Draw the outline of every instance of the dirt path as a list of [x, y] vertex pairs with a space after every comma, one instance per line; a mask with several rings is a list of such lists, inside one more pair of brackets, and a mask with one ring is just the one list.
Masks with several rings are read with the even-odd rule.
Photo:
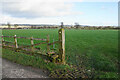
[[47, 72], [40, 69], [33, 68], [28, 66], [24, 66], [19, 64], [14, 63], [5, 59], [2, 59], [2, 77], [5, 78], [50, 78], [47, 76]]

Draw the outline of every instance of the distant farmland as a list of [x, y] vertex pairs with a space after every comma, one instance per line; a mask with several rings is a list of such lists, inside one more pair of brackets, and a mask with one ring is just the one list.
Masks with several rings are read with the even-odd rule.
[[[100, 77], [117, 77], [117, 75], [118, 67], [117, 69], [118, 63], [118, 31], [116, 30], [78, 30], [72, 29], [70, 30], [65, 30], [66, 40], [66, 59], [67, 63], [75, 65], [81, 65], [81, 63], [82, 61], [82, 65], [86, 66], [86, 68], [94, 68], [96, 72], [98, 72], [100, 75]], [[50, 35], [51, 43], [53, 38], [55, 39], [53, 40], [58, 40], [58, 29], [31, 29], [29, 30], [2, 30], [2, 34], [6, 36], [12, 36], [16, 35], [19, 36], [30, 37], [32, 36], [36, 38], [45, 38], [48, 33]], [[30, 42], [25, 40], [22, 42], [19, 38], [18, 43], [21, 43], [30, 44]], [[7, 38], [6, 38], [5, 40], [11, 40]], [[55, 46], [57, 46], [56, 44]]]

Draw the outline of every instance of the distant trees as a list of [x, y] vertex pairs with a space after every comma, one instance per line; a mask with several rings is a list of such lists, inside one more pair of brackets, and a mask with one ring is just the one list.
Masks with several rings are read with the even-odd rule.
[[120, 27], [115, 26], [117, 27], [113, 26], [82, 26], [78, 24], [80, 23], [74, 23], [75, 25], [68, 28], [67, 26], [66, 29], [76, 29], [89, 30], [107, 30], [116, 29], [120, 29]]
[[18, 24], [14, 24], [14, 28], [17, 28], [18, 26]]
[[7, 24], [8, 28], [11, 28], [11, 26], [9, 22]]
[[34, 29], [34, 26], [32, 24], [31, 29]]
[[[74, 25], [64, 25], [64, 27], [65, 29], [82, 29], [82, 30], [111, 30], [111, 29], [117, 30], [120, 29], [120, 27], [117, 26], [88, 26], [88, 25], [84, 25], [82, 26], [82, 25], [79, 25], [79, 23], [75, 22]], [[20, 24], [18, 25], [18, 24], [11, 24], [8, 21], [7, 24], [4, 25], [8, 27], [6, 29], [28, 29], [29, 28], [29, 29], [56, 29], [56, 28], [59, 28], [60, 26], [59, 25], [20, 25]], [[63, 23], [61, 23], [62, 25], [61, 27], [63, 27]], [[14, 26], [14, 28], [11, 27]], [[21, 26], [22, 28], [19, 27]], [[22, 27], [22, 26], [24, 26]], [[23, 27], [25, 27], [23, 28]]]
[[80, 25], [78, 24], [80, 23], [75, 22], [75, 26], [73, 26], [77, 29], [78, 29]]

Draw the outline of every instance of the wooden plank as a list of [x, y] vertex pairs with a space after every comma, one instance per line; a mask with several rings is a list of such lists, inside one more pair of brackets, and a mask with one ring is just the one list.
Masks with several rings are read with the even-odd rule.
[[[46, 41], [46, 39], [38, 38], [33, 38], [33, 40], [37, 40]], [[32, 38], [26, 37], [16, 37], [19, 38], [30, 39]]]
[[58, 58], [58, 55], [56, 54], [52, 56], [51, 57], [55, 59], [56, 58]]
[[[37, 40], [46, 41], [46, 39], [38, 38], [33, 38], [33, 40]], [[15, 37], [17, 38], [21, 38], [28, 39], [32, 39], [28, 37]], [[13, 38], [15, 36], [0, 36], [1, 37], [6, 37]]]
[[19, 38], [30, 39], [32, 38], [26, 37], [16, 37]]
[[55, 63], [56, 63], [56, 58], [60, 57], [56, 54], [51, 56], [53, 58], [52, 62]]
[[13, 38], [15, 36], [1, 36], [4, 37]]
[[51, 54], [55, 54], [55, 52], [51, 51], [53, 52], [49, 52], [46, 54], [50, 56]]
[[6, 41], [2, 41], [5, 42], [10, 43], [14, 43], [16, 42]]
[[15, 48], [15, 47], [10, 45], [6, 45], [3, 47]]
[[42, 42], [40, 43], [35, 44], [32, 46], [40, 45], [41, 44], [45, 44], [47, 42]]

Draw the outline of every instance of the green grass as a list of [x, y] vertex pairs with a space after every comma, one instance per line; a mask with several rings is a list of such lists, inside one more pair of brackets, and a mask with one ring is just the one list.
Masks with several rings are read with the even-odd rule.
[[[66, 62], [70, 64], [76, 65], [80, 65], [80, 62], [83, 61], [83, 65], [87, 67], [85, 68], [89, 68], [87, 69], [93, 68], [99, 73], [99, 77], [112, 78], [116, 77], [117, 75], [118, 67], [117, 69], [118, 63], [118, 31], [116, 30], [77, 30], [71, 29], [73, 30], [65, 30], [66, 42]], [[58, 40], [58, 30], [56, 29], [32, 29], [30, 30], [2, 30], [3, 35], [7, 35], [12, 36], [16, 34], [18, 36], [26, 37], [30, 37], [32, 36], [36, 38], [46, 38], [47, 34], [51, 35], [50, 36], [50, 41], [52, 42], [53, 37], [55, 41]], [[20, 44], [22, 43], [28, 45], [30, 44], [30, 40], [20, 39], [18, 39], [18, 43]], [[44, 50], [46, 49], [46, 45], [41, 45], [42, 50]], [[6, 38], [6, 40], [10, 40], [13, 41], [13, 39], [10, 39]], [[39, 41], [35, 41], [35, 43], [39, 43]], [[58, 45], [54, 45], [56, 46], [57, 49], [58, 47]], [[39, 47], [38, 45], [37, 47]], [[52, 46], [51, 47], [52, 49]]]
[[69, 66], [63, 65], [59, 65], [59, 66], [50, 62], [50, 63], [45, 62], [43, 58], [42, 59], [39, 55], [35, 55], [35, 53], [33, 56], [21, 53], [22, 52], [15, 52], [15, 51], [8, 49], [4, 49], [3, 47], [2, 52], [2, 57], [12, 61], [16, 63], [17, 63], [27, 66], [31, 66], [39, 68], [44, 69], [51, 71], [55, 69], [62, 69], [69, 68]]

